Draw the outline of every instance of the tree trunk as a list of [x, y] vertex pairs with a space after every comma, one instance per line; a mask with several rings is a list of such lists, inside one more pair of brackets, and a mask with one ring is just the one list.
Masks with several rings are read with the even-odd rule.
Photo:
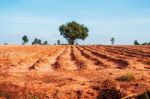
[[74, 45], [75, 41], [74, 39], [69, 39], [68, 42], [69, 44]]

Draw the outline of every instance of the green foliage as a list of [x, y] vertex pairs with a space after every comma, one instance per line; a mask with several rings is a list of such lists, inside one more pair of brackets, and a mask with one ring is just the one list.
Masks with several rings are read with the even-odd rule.
[[22, 44], [25, 45], [23, 44], [28, 43], [29, 40], [27, 36], [25, 34], [22, 38], [23, 42]]
[[144, 42], [146, 43], [142, 43], [142, 45], [148, 45], [148, 43]]
[[38, 39], [36, 37], [32, 43], [32, 45], [38, 44]]
[[116, 39], [112, 37], [110, 41], [111, 41], [112, 45], [114, 45], [115, 40]]
[[40, 44], [41, 46], [42, 42], [39, 38], [38, 43], [39, 44]]
[[40, 39], [37, 38], [36, 37], [32, 43], [32, 45], [40, 44], [41, 46], [42, 42]]
[[145, 42], [141, 44], [136, 40], [134, 41], [134, 45], [150, 45], [150, 42]]
[[48, 45], [48, 41], [44, 41], [42, 44], [42, 40], [41, 40], [37, 38], [36, 37], [32, 43], [32, 45], [37, 45], [35, 44], [44, 45]]
[[[150, 42], [146, 42], [142, 43], [141, 45], [150, 45]], [[135, 40], [134, 43], [134, 45], [139, 45], [141, 44], [136, 40]]]
[[8, 45], [8, 43], [4, 43], [4, 45]]
[[127, 74], [122, 76], [116, 79], [120, 81], [125, 81], [129, 82], [135, 79], [133, 75], [134, 74]]
[[44, 41], [43, 45], [48, 45], [48, 41]]
[[60, 45], [61, 43], [61, 41], [59, 40], [57, 40], [57, 45]]
[[147, 42], [141, 44], [144, 45], [150, 45], [150, 41], [149, 43]]
[[88, 38], [88, 32], [89, 32], [88, 28], [83, 25], [78, 23], [74, 21], [61, 25], [59, 28], [60, 34], [61, 35], [65, 38], [67, 39], [68, 43], [73, 45], [77, 39], [79, 39], [84, 40], [87, 36]]
[[138, 41], [136, 39], [134, 42], [134, 45], [140, 45]]

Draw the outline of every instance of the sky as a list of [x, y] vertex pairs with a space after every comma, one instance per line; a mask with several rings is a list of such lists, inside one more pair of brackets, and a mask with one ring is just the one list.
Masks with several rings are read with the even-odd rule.
[[54, 44], [59, 39], [62, 43], [66, 43], [66, 41], [60, 34], [58, 29], [60, 25], [64, 24], [71, 21], [75, 21], [81, 24], [83, 24], [89, 28], [89, 37], [84, 40], [85, 41], [79, 40], [77, 41], [81, 44], [111, 44], [110, 40], [113, 36], [115, 39], [115, 44], [133, 44], [134, 40], [137, 40], [142, 43], [150, 41], [150, 0], [0, 0], [0, 44], [6, 43], [15, 44], [22, 44], [22, 35], [26, 35], [29, 37], [30, 43], [35, 39], [33, 38], [38, 38], [43, 41], [47, 40], [50, 44]]

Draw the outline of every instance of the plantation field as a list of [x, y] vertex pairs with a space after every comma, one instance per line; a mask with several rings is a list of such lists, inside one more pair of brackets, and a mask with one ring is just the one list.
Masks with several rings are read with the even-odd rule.
[[141, 94], [150, 87], [150, 46], [111, 46], [93, 45], [89, 45], [83, 46], [77, 45], [47, 46], [37, 45], [31, 46], [27, 46], [8, 45], [4, 46], [0, 46], [0, 99], [7, 99], [8, 97], [11, 99], [108, 99], [104, 96], [113, 97], [116, 99], [120, 99], [117, 97], [122, 97], [134, 94]]

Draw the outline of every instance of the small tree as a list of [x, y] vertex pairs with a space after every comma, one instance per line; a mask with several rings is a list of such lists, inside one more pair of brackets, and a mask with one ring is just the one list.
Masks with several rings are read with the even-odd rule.
[[111, 40], [110, 40], [112, 45], [114, 45], [115, 40], [116, 39], [112, 37]]
[[136, 39], [134, 42], [134, 45], [140, 45], [138, 41]]
[[39, 38], [38, 40], [38, 44], [41, 45], [42, 43], [42, 42]]
[[57, 40], [57, 45], [60, 45], [61, 43], [61, 41], [59, 40]]
[[[32, 45], [38, 44], [41, 45], [42, 43], [43, 42], [39, 39], [37, 38], [36, 37], [32, 43]], [[49, 43], [47, 41], [43, 43]]]
[[140, 44], [142, 45], [148, 45], [148, 43], [146, 42], [144, 43]]
[[25, 34], [22, 38], [23, 42], [22, 44], [25, 45], [23, 44], [28, 43], [29, 40], [27, 36]]
[[86, 37], [88, 37], [88, 32], [89, 32], [88, 28], [83, 25], [78, 23], [74, 21], [61, 25], [59, 28], [60, 34], [61, 35], [67, 40], [69, 44], [73, 45], [77, 39], [85, 40]]
[[38, 44], [38, 39], [36, 37], [32, 43], [32, 45]]
[[4, 45], [8, 45], [8, 43], [4, 43]]
[[43, 45], [48, 45], [48, 42], [46, 41], [44, 41]]

